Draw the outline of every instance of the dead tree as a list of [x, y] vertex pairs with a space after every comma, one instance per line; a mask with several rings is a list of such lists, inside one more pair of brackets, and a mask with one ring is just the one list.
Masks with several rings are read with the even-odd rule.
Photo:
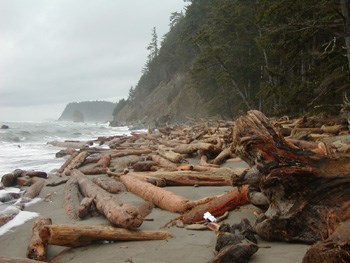
[[258, 235], [267, 240], [300, 241], [307, 243], [313, 243], [317, 241], [326, 239], [334, 230], [339, 223], [350, 218], [350, 156], [345, 154], [322, 155], [308, 149], [303, 149], [289, 142], [273, 128], [268, 119], [260, 111], [249, 111], [247, 115], [236, 119], [233, 136], [235, 150], [239, 157], [250, 165], [251, 169], [233, 182], [234, 185], [250, 184], [248, 197], [253, 205], [256, 199], [263, 204], [259, 204], [265, 211], [256, 221], [255, 229]]

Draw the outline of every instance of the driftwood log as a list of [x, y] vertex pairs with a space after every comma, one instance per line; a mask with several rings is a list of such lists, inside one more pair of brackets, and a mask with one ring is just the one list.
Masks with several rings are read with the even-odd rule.
[[185, 224], [192, 224], [203, 220], [203, 216], [205, 212], [210, 212], [213, 216], [218, 217], [222, 215], [227, 211], [231, 211], [239, 207], [248, 203], [247, 196], [247, 186], [243, 186], [241, 190], [236, 188], [224, 194], [218, 196], [214, 198], [208, 202], [194, 207], [190, 210], [181, 215], [180, 220]]
[[214, 258], [207, 263], [229, 263], [233, 262], [238, 263], [246, 263], [250, 261], [251, 256], [257, 252], [258, 250], [257, 240], [254, 235], [254, 231], [250, 223], [247, 219], [243, 219], [240, 224], [237, 224], [230, 226], [227, 224], [223, 224], [220, 226], [214, 223], [209, 223], [208, 228], [217, 232], [217, 240], [215, 249], [217, 253]]
[[331, 263], [346, 262], [350, 262], [350, 229], [344, 225], [340, 225], [331, 236], [327, 239], [316, 243], [310, 247], [304, 256], [302, 263], [312, 263], [316, 262]]
[[248, 196], [254, 205], [254, 195], [259, 194], [261, 198], [266, 200], [266, 208], [263, 214], [256, 221], [255, 229], [258, 235], [267, 240], [299, 241], [307, 243], [313, 243], [317, 241], [326, 239], [335, 229], [339, 223], [350, 218], [350, 156], [345, 154], [335, 154], [329, 155], [319, 154], [307, 149], [300, 148], [289, 142], [272, 126], [267, 118], [260, 111], [249, 111], [247, 115], [237, 119], [234, 128], [233, 137], [235, 149], [239, 157], [250, 165], [251, 169], [235, 181], [233, 185], [250, 184]]
[[45, 261], [46, 261], [46, 256], [47, 250], [46, 252], [47, 243], [43, 242], [39, 235], [39, 233], [42, 227], [46, 225], [51, 225], [52, 223], [51, 219], [46, 217], [38, 217], [34, 222], [32, 229], [32, 236], [29, 244], [27, 248], [27, 254], [26, 252], [27, 257], [34, 260]]
[[71, 177], [67, 182], [65, 185], [64, 194], [64, 209], [69, 218], [76, 220], [78, 219], [78, 213], [79, 209], [80, 201], [82, 198], [82, 196], [79, 190], [79, 185], [77, 179], [73, 177]]
[[74, 169], [71, 173], [71, 176], [76, 178], [79, 184], [80, 190], [82, 194], [86, 197], [90, 197], [94, 198], [94, 202], [98, 211], [105, 215], [108, 220], [113, 224], [129, 229], [138, 227], [143, 223], [143, 218], [138, 208], [129, 204], [119, 204], [119, 203], [116, 197], [98, 186], [90, 180], [82, 173], [78, 170]]
[[107, 240], [108, 241], [130, 241], [153, 240], [166, 240], [172, 236], [166, 231], [145, 231], [129, 230], [121, 228], [116, 228], [107, 226], [93, 225], [58, 225], [54, 224], [43, 226], [40, 230], [40, 236], [43, 242], [51, 245], [55, 245], [73, 247], [85, 246], [94, 242]]
[[44, 261], [30, 260], [32, 259], [22, 258], [18, 258], [10, 257], [12, 258], [8, 257], [0, 256], [0, 262], [5, 263], [44, 263]]

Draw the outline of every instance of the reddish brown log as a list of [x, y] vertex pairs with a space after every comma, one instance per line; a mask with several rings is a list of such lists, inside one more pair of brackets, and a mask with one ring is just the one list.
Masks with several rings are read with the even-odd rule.
[[108, 168], [93, 167], [93, 168], [82, 167], [78, 169], [80, 170], [78, 171], [80, 171], [86, 175], [95, 175], [106, 174], [108, 170]]
[[121, 183], [122, 181], [129, 192], [131, 192], [141, 197], [145, 200], [151, 202], [157, 206], [165, 210], [172, 212], [177, 212], [182, 213], [190, 208], [189, 204], [190, 200], [166, 190], [153, 185], [142, 181], [128, 174], [120, 176]]
[[109, 193], [101, 188], [95, 184], [84, 175], [80, 171], [76, 169], [72, 171], [72, 176], [78, 179], [80, 189], [84, 196], [89, 197], [94, 197], [94, 202], [96, 206], [97, 210], [104, 214], [109, 221], [113, 224], [121, 226], [128, 229], [133, 228], [137, 228], [142, 224], [143, 220], [138, 208], [128, 204], [122, 204], [121, 206], [115, 196]]
[[134, 241], [157, 240], [164, 240], [170, 238], [171, 236], [168, 232], [164, 231], [143, 231], [129, 230], [121, 228], [117, 228], [113, 227], [96, 225], [54, 225], [47, 225], [42, 228], [40, 232], [40, 236], [44, 242], [53, 245], [72, 247], [86, 246], [96, 241]]
[[43, 226], [47, 225], [51, 225], [52, 223], [51, 219], [46, 217], [38, 217], [34, 222], [32, 229], [32, 236], [28, 246], [26, 256], [30, 259], [42, 261], [46, 261], [47, 248], [47, 243], [42, 240], [39, 235], [40, 230]]
[[118, 151], [117, 153], [113, 153], [111, 154], [111, 158], [124, 157], [124, 156], [133, 155], [139, 155], [148, 154], [152, 152], [152, 150], [148, 149], [142, 149], [138, 150], [134, 149], [130, 149], [128, 150]]
[[81, 194], [79, 190], [79, 186], [78, 182], [76, 178], [70, 178], [65, 185], [64, 196], [64, 209], [69, 218], [76, 220], [78, 219], [80, 201], [82, 198]]
[[181, 215], [180, 219], [186, 224], [192, 224], [203, 220], [203, 216], [205, 212], [210, 212], [213, 216], [218, 217], [222, 215], [227, 211], [231, 211], [239, 207], [248, 203], [247, 193], [248, 189], [248, 186], [244, 186], [240, 189], [234, 188], [234, 189], [222, 195], [218, 196], [212, 200], [208, 202], [201, 205], [194, 206], [192, 209]]
[[157, 153], [164, 158], [174, 163], [181, 163], [186, 162], [186, 161], [182, 155], [171, 150], [164, 148], [166, 147], [160, 146], [159, 147]]

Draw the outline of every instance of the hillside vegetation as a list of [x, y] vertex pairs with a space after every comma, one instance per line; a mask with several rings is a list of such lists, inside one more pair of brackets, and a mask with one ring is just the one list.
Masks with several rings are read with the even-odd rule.
[[181, 121], [189, 117], [215, 117], [231, 119], [241, 113], [253, 108], [258, 109], [269, 115], [300, 114], [314, 110], [339, 112], [346, 91], [350, 92], [349, 72], [350, 56], [350, 0], [298, 0], [294, 1], [276, 0], [191, 0], [183, 13], [172, 13], [170, 19], [170, 30], [163, 38], [159, 46], [155, 27], [152, 33], [152, 40], [148, 48], [150, 54], [137, 85], [130, 89], [128, 100], [120, 100], [114, 110], [114, 124], [139, 120], [145, 123], [164, 121]]

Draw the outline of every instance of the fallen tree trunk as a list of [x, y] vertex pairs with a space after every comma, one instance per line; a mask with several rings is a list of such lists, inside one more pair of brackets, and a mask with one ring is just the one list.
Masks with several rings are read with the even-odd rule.
[[123, 183], [117, 181], [108, 177], [100, 177], [96, 178], [92, 178], [92, 182], [94, 183], [103, 189], [110, 193], [115, 194], [126, 191], [126, 189]]
[[66, 168], [73, 160], [73, 159], [80, 153], [76, 151], [72, 153], [69, 157], [58, 170], [57, 172], [61, 174], [62, 173], [63, 173]]
[[78, 154], [78, 155], [74, 157], [64, 170], [63, 173], [63, 174], [67, 175], [71, 175], [70, 174], [72, 170], [80, 167], [83, 163], [89, 154], [87, 151], [83, 151]]
[[193, 185], [202, 186], [231, 186], [232, 184], [231, 178], [222, 176], [210, 175], [211, 173], [202, 173], [191, 171], [175, 171], [173, 172], [160, 171], [156, 172], [144, 172], [140, 173], [134, 172], [130, 172], [128, 176], [134, 176], [138, 178], [146, 178], [142, 181], [148, 181], [147, 178], [157, 178], [165, 180], [166, 186], [195, 186]]
[[33, 183], [30, 187], [28, 187], [22, 197], [24, 203], [26, 200], [35, 198], [35, 197], [39, 196], [40, 193], [45, 184], [45, 179], [39, 178], [33, 178], [31, 179]]
[[69, 179], [65, 185], [64, 196], [64, 209], [69, 218], [76, 220], [79, 218], [78, 214], [80, 203], [80, 201], [82, 198], [81, 194], [79, 190], [79, 185], [77, 179], [73, 177]]
[[203, 216], [205, 212], [210, 212], [213, 216], [218, 217], [222, 215], [227, 211], [231, 211], [239, 207], [248, 203], [247, 194], [248, 186], [243, 186], [241, 190], [236, 188], [222, 195], [218, 196], [214, 198], [208, 202], [194, 207], [190, 210], [181, 215], [180, 220], [185, 224], [192, 224], [203, 220]]
[[269, 121], [260, 111], [249, 111], [247, 115], [236, 119], [233, 136], [235, 149], [239, 157], [251, 166], [251, 172], [244, 173], [240, 179], [233, 184], [250, 184], [249, 192], [256, 192], [266, 197], [268, 210], [257, 219], [255, 228], [258, 235], [268, 240], [301, 241], [307, 243], [313, 243], [317, 241], [326, 239], [334, 230], [339, 223], [350, 218], [350, 156], [345, 154], [322, 155], [307, 149], [300, 148], [284, 139], [272, 126]]
[[190, 208], [190, 200], [181, 196], [175, 194], [162, 188], [157, 187], [152, 184], [142, 181], [128, 174], [120, 176], [120, 181], [123, 182], [129, 192], [131, 192], [141, 197], [145, 200], [148, 201], [161, 208], [168, 211], [182, 213]]
[[95, 184], [90, 180], [82, 173], [78, 170], [73, 170], [71, 175], [77, 179], [79, 184], [80, 189], [83, 195], [87, 197], [93, 197], [97, 210], [104, 214], [111, 223], [128, 229], [132, 228], [136, 228], [140, 226], [143, 221], [143, 217], [141, 216], [138, 208], [134, 206], [128, 204], [124, 204], [120, 205], [114, 195], [111, 194], [101, 188]]
[[46, 252], [47, 243], [42, 240], [39, 235], [39, 233], [42, 227], [46, 225], [51, 225], [52, 223], [51, 219], [46, 217], [40, 217], [35, 220], [32, 229], [32, 236], [29, 244], [27, 248], [26, 256], [31, 259], [36, 260], [42, 261], [46, 261], [46, 256], [47, 250]]
[[97, 225], [58, 225], [52, 224], [54, 225], [47, 225], [41, 228], [40, 235], [41, 238], [46, 244], [73, 247], [85, 246], [97, 241], [134, 241], [157, 240], [165, 240], [171, 237], [170, 233], [163, 231], [139, 231], [133, 230], [133, 231], [121, 228], [117, 228]]

